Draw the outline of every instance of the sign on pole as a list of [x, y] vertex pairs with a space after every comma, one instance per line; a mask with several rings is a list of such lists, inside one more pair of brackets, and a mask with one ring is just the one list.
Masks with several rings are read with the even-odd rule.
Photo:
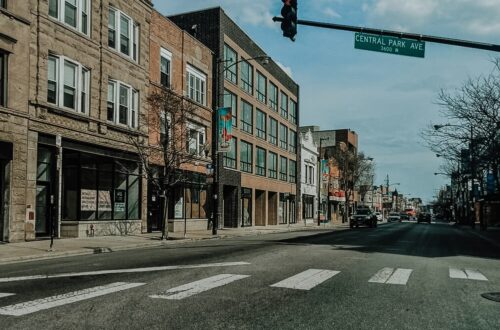
[[228, 152], [231, 150], [232, 128], [232, 112], [230, 107], [225, 107], [217, 109], [217, 117], [218, 137], [218, 141], [217, 152]]
[[361, 33], [355, 33], [355, 48], [360, 49], [406, 56], [425, 58], [425, 42], [416, 40], [393, 37], [380, 35]]

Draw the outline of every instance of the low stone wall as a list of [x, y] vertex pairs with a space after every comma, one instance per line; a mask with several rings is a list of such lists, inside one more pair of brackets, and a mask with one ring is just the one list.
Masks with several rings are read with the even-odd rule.
[[[187, 232], [192, 231], [198, 231], [207, 230], [208, 223], [208, 219], [187, 219], [186, 222], [186, 230]], [[169, 232], [184, 232], [184, 219], [174, 219], [176, 220], [169, 219], [168, 224], [168, 228]]]
[[141, 228], [142, 220], [110, 220], [108, 221], [63, 221], [61, 224], [61, 237], [66, 238], [82, 238], [96, 236], [114, 236], [137, 235], [141, 234]]

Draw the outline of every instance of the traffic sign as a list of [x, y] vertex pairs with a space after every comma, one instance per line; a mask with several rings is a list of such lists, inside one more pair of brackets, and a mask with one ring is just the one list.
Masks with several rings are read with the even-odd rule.
[[425, 42], [409, 39], [399, 38], [381, 35], [361, 33], [355, 33], [355, 48], [360, 49], [380, 52], [401, 55], [423, 58], [425, 57]]

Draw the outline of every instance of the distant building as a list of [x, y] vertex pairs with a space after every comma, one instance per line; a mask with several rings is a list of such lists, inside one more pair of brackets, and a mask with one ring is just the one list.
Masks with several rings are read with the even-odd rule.
[[302, 219], [307, 223], [313, 223], [317, 218], [318, 192], [318, 156], [319, 156], [317, 144], [314, 142], [311, 131], [309, 131], [300, 134], [301, 158], [301, 197]]

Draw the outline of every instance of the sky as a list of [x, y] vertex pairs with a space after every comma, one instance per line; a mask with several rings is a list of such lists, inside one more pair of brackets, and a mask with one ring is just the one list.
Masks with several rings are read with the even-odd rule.
[[[449, 178], [433, 174], [438, 171], [441, 161], [424, 145], [419, 133], [431, 123], [446, 123], [440, 112], [436, 97], [441, 89], [454, 93], [467, 79], [489, 74], [493, 69], [492, 62], [500, 53], [437, 44], [426, 43], [425, 59], [354, 49], [354, 33], [299, 25], [295, 43], [282, 36], [279, 23], [274, 23], [271, 17], [280, 15], [282, 0], [153, 0], [156, 9], [166, 16], [188, 11], [219, 6], [270, 56], [285, 69], [300, 86], [300, 125], [319, 125], [321, 129], [349, 128], [357, 132], [359, 139], [358, 149], [374, 159], [376, 166], [375, 185], [385, 184], [386, 174], [398, 191], [411, 197], [419, 197], [428, 203], [436, 195], [439, 188], [449, 182]], [[298, 19], [383, 29], [500, 44], [500, 0], [298, 0]]]

